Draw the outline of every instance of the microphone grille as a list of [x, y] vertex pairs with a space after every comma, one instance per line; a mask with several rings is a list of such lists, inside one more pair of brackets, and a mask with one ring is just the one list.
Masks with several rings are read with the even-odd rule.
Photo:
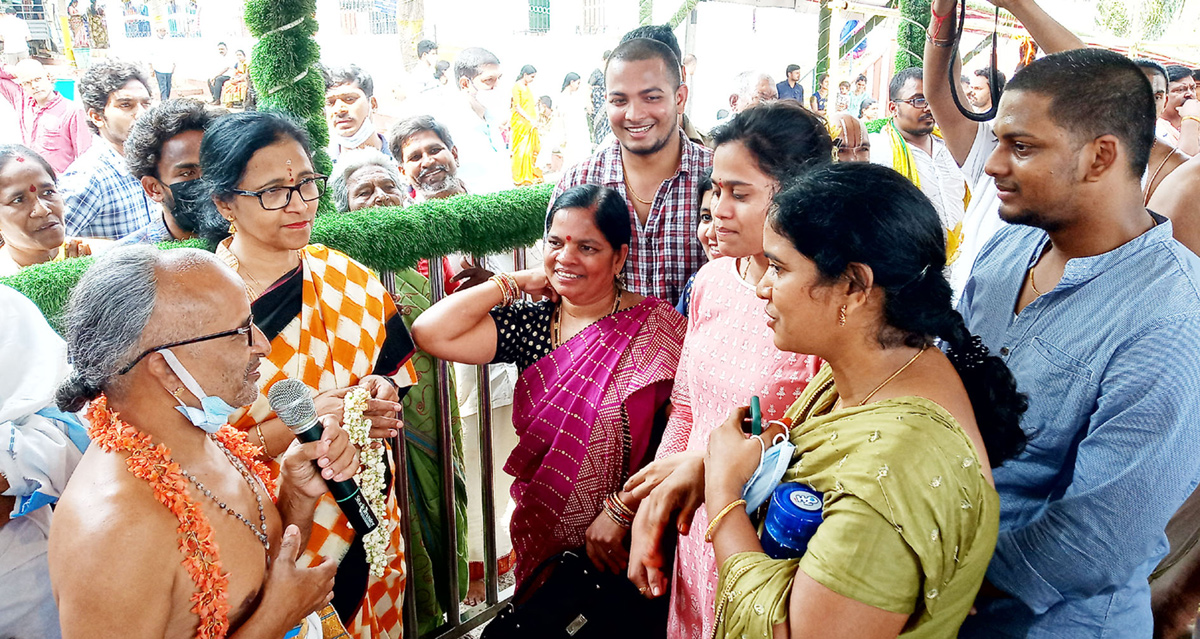
[[280, 419], [289, 428], [306, 424], [316, 419], [315, 407], [310, 389], [302, 381], [290, 378], [281, 380], [272, 385], [268, 392], [267, 397], [270, 405]]

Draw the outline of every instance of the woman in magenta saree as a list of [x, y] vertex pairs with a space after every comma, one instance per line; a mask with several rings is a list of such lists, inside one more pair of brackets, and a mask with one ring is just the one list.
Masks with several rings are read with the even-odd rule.
[[[515, 391], [513, 422], [520, 440], [504, 469], [515, 477], [511, 493], [516, 505], [511, 526], [518, 584], [539, 564], [561, 551], [583, 546], [599, 568], [623, 572], [629, 558], [624, 542], [635, 506], [621, 490], [624, 481], [652, 458], [663, 426], [685, 330], [684, 320], [667, 302], [623, 291], [617, 281], [628, 252], [631, 231], [627, 206], [614, 190], [585, 184], [565, 191], [554, 203], [548, 216], [545, 268], [495, 276], [491, 282], [455, 294], [433, 306], [414, 323], [413, 334], [419, 346], [436, 357], [465, 363], [514, 362], [522, 372]], [[533, 303], [517, 299], [522, 292], [548, 298]]]

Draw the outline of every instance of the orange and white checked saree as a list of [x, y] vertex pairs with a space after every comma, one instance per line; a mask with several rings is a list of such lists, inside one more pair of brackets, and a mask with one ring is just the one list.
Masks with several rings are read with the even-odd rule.
[[[260, 395], [253, 404], [234, 413], [229, 421], [244, 432], [275, 416], [265, 397], [272, 384], [287, 377], [303, 380], [314, 393], [356, 385], [364, 377], [375, 374], [391, 377], [403, 393], [417, 381], [410, 359], [416, 349], [392, 299], [380, 282], [367, 268], [339, 252], [314, 243], [301, 251], [301, 266], [274, 283], [251, 306], [256, 322], [271, 343], [272, 351], [260, 364]], [[362, 544], [328, 492], [319, 502], [305, 558], [309, 563], [324, 555], [339, 561], [333, 605], [350, 635], [356, 639], [401, 638], [401, 620], [405, 582], [404, 543], [398, 525], [392, 530], [389, 552], [395, 555], [381, 578], [371, 577]], [[395, 496], [391, 449], [387, 452], [387, 520], [395, 526], [400, 516]], [[217, 246], [217, 256], [236, 271], [238, 260], [228, 249], [228, 240]], [[273, 459], [268, 465], [277, 477], [279, 466]]]

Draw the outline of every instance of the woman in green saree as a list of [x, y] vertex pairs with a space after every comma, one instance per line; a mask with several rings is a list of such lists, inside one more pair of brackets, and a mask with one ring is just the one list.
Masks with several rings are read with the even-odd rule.
[[[720, 568], [715, 633], [718, 637], [926, 638], [955, 636], [983, 582], [997, 536], [999, 502], [989, 470], [1020, 450], [1025, 438], [1017, 423], [1026, 406], [1007, 367], [968, 332], [951, 303], [951, 291], [943, 275], [946, 258], [943, 231], [930, 201], [897, 173], [871, 164], [838, 164], [809, 171], [776, 198], [777, 209], [768, 218], [763, 242], [771, 267], [758, 287], [778, 349], [815, 354], [827, 362], [784, 417], [761, 434], [765, 444], [742, 432], [748, 412], [741, 408], [712, 434], [705, 462], [704, 496], [710, 513], [726, 513], [713, 518], [708, 530]], [[800, 558], [773, 559], [763, 553], [758, 531], [739, 499], [774, 436], [784, 434], [796, 448], [782, 481], [801, 482], [823, 495], [823, 520]], [[933, 346], [942, 339], [946, 353]]]

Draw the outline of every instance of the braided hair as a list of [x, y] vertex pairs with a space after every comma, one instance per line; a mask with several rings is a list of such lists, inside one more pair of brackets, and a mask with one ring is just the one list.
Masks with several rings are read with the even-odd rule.
[[775, 199], [776, 207], [767, 220], [775, 231], [790, 240], [801, 254], [814, 261], [821, 277], [831, 283], [841, 277], [852, 262], [870, 267], [875, 284], [884, 291], [883, 324], [877, 339], [884, 348], [904, 346], [920, 348], [940, 339], [967, 392], [992, 466], [997, 466], [1023, 451], [1026, 439], [1018, 421], [1029, 405], [1025, 396], [1017, 391], [1016, 382], [1003, 360], [990, 354], [980, 338], [970, 333], [961, 315], [952, 307], [952, 291], [943, 273], [946, 262], [945, 235], [934, 207], [918, 188], [894, 170], [864, 162], [820, 166], [798, 176]]

